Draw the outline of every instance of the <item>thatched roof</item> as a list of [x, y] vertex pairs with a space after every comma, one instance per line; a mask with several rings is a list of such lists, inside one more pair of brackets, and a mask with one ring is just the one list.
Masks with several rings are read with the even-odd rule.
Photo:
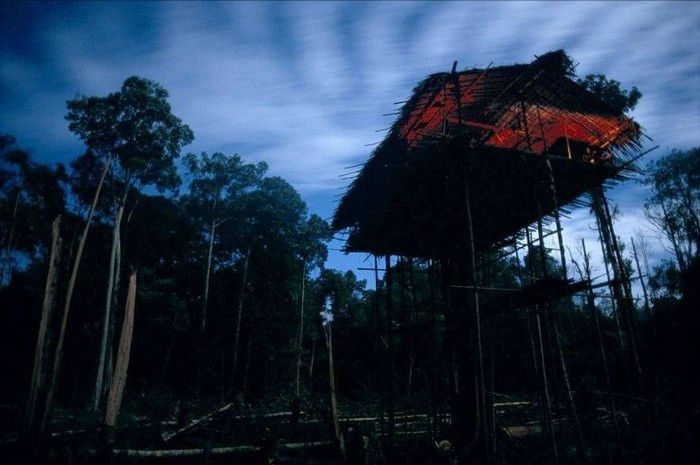
[[607, 105], [571, 79], [569, 58], [562, 51], [547, 53], [530, 64], [432, 74], [418, 85], [385, 139], [377, 148], [352, 184], [336, 210], [333, 225], [336, 230], [349, 230], [347, 251], [424, 256], [450, 255], [464, 246], [466, 230], [465, 189], [469, 185], [473, 221], [478, 249], [491, 246], [553, 210], [554, 200], [547, 163], [549, 158], [553, 171], [557, 202], [561, 206], [572, 202], [592, 188], [618, 176], [621, 163], [639, 152], [640, 129], [634, 121]]

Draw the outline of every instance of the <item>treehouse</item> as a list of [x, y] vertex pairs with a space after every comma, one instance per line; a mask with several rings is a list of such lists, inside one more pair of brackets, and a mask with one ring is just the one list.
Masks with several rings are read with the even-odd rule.
[[623, 178], [631, 159], [639, 152], [641, 131], [639, 125], [589, 92], [572, 79], [571, 62], [562, 50], [543, 55], [528, 64], [455, 71], [430, 75], [417, 86], [382, 143], [378, 146], [352, 183], [335, 211], [333, 229], [348, 231], [345, 251], [432, 258], [463, 256], [468, 253], [471, 236], [475, 252], [499, 245], [538, 219], [568, 205], [576, 205], [583, 193]]

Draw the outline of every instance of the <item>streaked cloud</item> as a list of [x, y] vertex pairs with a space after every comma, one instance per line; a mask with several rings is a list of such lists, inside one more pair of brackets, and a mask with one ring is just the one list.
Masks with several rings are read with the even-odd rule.
[[[633, 115], [661, 147], [649, 156], [660, 156], [672, 148], [686, 149], [699, 144], [700, 104], [700, 3], [694, 2], [130, 2], [7, 2], [2, 2], [2, 46], [0, 58], [0, 130], [16, 136], [20, 145], [33, 150], [38, 161], [68, 161], [84, 149], [64, 122], [65, 101], [79, 95], [102, 95], [117, 90], [127, 76], [138, 75], [159, 81], [169, 91], [174, 112], [193, 128], [197, 139], [186, 151], [237, 153], [250, 162], [268, 161], [272, 173], [288, 179], [319, 214], [328, 218], [347, 180], [341, 179], [347, 167], [364, 161], [393, 118], [382, 116], [398, 109], [393, 103], [407, 98], [416, 84], [428, 74], [449, 70], [456, 59], [459, 69], [530, 62], [536, 56], [562, 47], [579, 63], [578, 74], [603, 73], [628, 87], [636, 86], [645, 94]], [[611, 195], [634, 220], [623, 223], [644, 226], [639, 210], [645, 194], [640, 187], [615, 189]], [[573, 238], [587, 228], [583, 219], [571, 222], [567, 234]]]

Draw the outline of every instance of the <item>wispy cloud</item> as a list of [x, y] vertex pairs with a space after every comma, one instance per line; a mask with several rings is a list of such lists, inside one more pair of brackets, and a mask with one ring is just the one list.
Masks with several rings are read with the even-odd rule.
[[[629, 87], [636, 86], [645, 94], [633, 115], [662, 148], [650, 156], [660, 156], [670, 149], [697, 146], [700, 117], [700, 2], [193, 2], [113, 2], [33, 3], [3, 2], [0, 83], [1, 131], [11, 133], [41, 161], [68, 161], [83, 149], [64, 121], [65, 101], [79, 94], [100, 96], [116, 90], [127, 76], [138, 75], [157, 80], [169, 90], [174, 112], [195, 130], [196, 139], [187, 151], [238, 153], [250, 162], [267, 160], [272, 173], [284, 177], [297, 188], [312, 207], [331, 213], [348, 166], [364, 162], [384, 134], [376, 131], [389, 126], [394, 119], [382, 116], [397, 109], [392, 103], [407, 98], [417, 82], [430, 73], [449, 70], [455, 59], [461, 68], [528, 62], [547, 51], [563, 48], [579, 63], [578, 74], [603, 73]], [[618, 199], [636, 224], [643, 224], [639, 211], [644, 192], [636, 187]], [[569, 226], [572, 238], [586, 230], [584, 219]]]

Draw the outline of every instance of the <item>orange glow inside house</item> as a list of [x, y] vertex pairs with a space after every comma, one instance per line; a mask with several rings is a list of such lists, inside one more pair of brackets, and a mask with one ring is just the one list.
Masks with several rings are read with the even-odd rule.
[[474, 239], [477, 249], [498, 244], [555, 208], [577, 203], [581, 195], [606, 182], [623, 179], [627, 164], [620, 161], [634, 157], [639, 152], [641, 131], [637, 123], [591, 93], [571, 78], [568, 57], [561, 51], [545, 54], [529, 64], [432, 74], [419, 83], [383, 142], [376, 148], [342, 199], [334, 215], [333, 228], [349, 232], [346, 250], [425, 257], [450, 256], [464, 252], [467, 233], [464, 200], [465, 184], [469, 185], [471, 218], [468, 222], [475, 224]]

